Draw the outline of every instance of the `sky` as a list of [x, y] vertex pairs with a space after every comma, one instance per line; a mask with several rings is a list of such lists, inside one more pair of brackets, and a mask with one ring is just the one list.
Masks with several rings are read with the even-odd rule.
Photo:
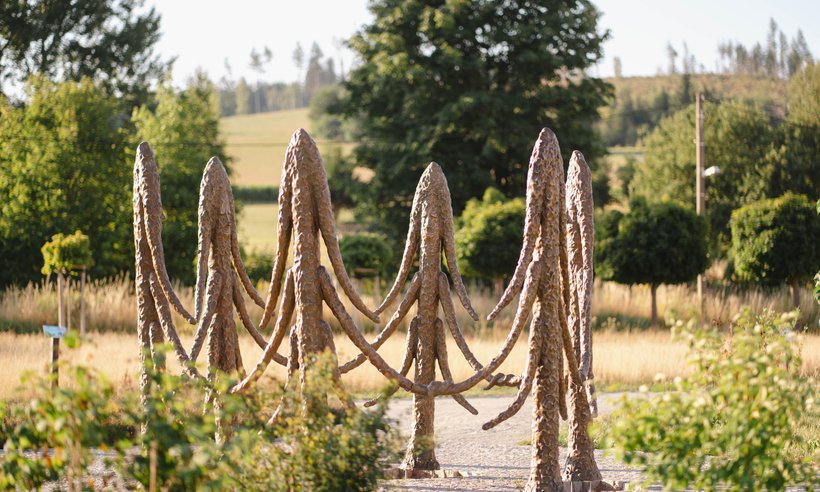
[[[354, 55], [342, 45], [343, 41], [372, 19], [365, 0], [221, 0], [149, 0], [145, 3], [161, 12], [163, 35], [157, 50], [166, 57], [175, 57], [174, 82], [180, 85], [198, 69], [204, 69], [215, 81], [226, 75], [225, 60], [230, 64], [233, 78], [245, 77], [252, 82], [261, 76], [248, 67], [252, 48], [260, 50], [266, 46], [273, 52], [273, 58], [261, 78], [270, 81], [294, 81], [299, 76], [291, 55], [299, 42], [307, 54], [315, 41], [326, 56], [334, 56], [337, 72], [342, 64], [346, 72], [354, 61]], [[610, 31], [610, 39], [604, 44], [605, 58], [591, 73], [602, 77], [613, 76], [613, 58], [620, 57], [624, 76], [650, 76], [667, 67], [666, 44], [671, 43], [679, 53], [683, 53], [683, 42], [687, 43], [689, 50], [709, 71], [715, 70], [718, 43], [730, 40], [749, 46], [756, 42], [765, 43], [770, 17], [774, 19], [790, 40], [801, 28], [815, 58], [820, 57], [820, 0], [598, 0], [593, 2], [603, 14], [599, 26]]]

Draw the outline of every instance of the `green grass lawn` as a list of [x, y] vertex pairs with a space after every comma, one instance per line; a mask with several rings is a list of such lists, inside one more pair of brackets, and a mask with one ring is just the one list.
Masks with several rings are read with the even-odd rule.
[[278, 210], [278, 205], [274, 203], [268, 203], [264, 204], [248, 204], [244, 205], [238, 218], [238, 232], [240, 242], [247, 251], [257, 251], [269, 253], [274, 253], [276, 249]]

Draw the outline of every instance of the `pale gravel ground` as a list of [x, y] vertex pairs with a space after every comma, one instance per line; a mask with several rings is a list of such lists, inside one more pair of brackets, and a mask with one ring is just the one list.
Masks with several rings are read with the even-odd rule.
[[[510, 491], [522, 489], [528, 477], [530, 462], [530, 446], [521, 442], [530, 440], [531, 428], [532, 397], [528, 400], [524, 407], [512, 418], [487, 431], [481, 430], [481, 425], [501, 412], [512, 400], [514, 396], [467, 398], [479, 412], [475, 417], [450, 398], [438, 398], [436, 404], [436, 415], [437, 457], [443, 468], [469, 472], [469, 476], [457, 478], [393, 480], [386, 483], [387, 490], [414, 491]], [[610, 483], [621, 481], [637, 483], [644, 479], [639, 471], [628, 467], [618, 460], [600, 451], [596, 451], [596, 458], [604, 480]], [[412, 401], [408, 399], [391, 401], [388, 414], [390, 418], [398, 420], [402, 434], [408, 436], [412, 427]], [[599, 411], [601, 415], [609, 415], [615, 408], [623, 393], [599, 394]], [[561, 449], [561, 466], [567, 449]]]

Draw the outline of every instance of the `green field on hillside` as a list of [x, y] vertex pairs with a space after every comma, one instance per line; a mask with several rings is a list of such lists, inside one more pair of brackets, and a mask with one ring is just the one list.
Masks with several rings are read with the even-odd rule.
[[[292, 135], [299, 127], [311, 132], [307, 107], [299, 109], [225, 117], [221, 118], [221, 133], [226, 142], [226, 153], [232, 158], [231, 165], [233, 172], [231, 178], [232, 184], [241, 186], [256, 185], [278, 185], [286, 149]], [[330, 148], [339, 144], [323, 142], [315, 136], [321, 153], [328, 152]], [[349, 151], [351, 144], [342, 145], [343, 151]]]

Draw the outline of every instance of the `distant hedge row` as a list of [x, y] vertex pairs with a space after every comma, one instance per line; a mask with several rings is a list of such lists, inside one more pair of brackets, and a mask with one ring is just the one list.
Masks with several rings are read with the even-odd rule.
[[235, 200], [247, 203], [276, 203], [278, 199], [279, 190], [278, 186], [233, 186], [233, 192]]

